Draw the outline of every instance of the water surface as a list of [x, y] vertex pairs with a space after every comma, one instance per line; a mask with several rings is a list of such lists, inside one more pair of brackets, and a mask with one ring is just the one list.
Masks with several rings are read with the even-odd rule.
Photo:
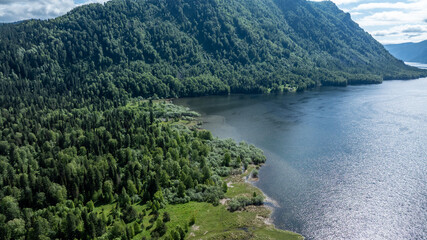
[[427, 239], [427, 78], [410, 81], [391, 81], [378, 85], [351, 86], [346, 88], [324, 88], [303, 93], [279, 95], [240, 95], [207, 97], [177, 100], [177, 104], [186, 105], [203, 114], [204, 128], [211, 130], [215, 136], [249, 142], [263, 149], [269, 160], [260, 172], [260, 180], [257, 184], [265, 193], [278, 202], [280, 206], [273, 214], [274, 223], [280, 228], [300, 233], [309, 239]]

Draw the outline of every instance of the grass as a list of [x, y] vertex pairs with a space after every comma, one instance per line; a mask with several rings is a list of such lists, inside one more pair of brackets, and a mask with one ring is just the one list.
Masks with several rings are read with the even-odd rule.
[[[242, 211], [231, 212], [227, 210], [227, 206], [220, 204], [214, 207], [211, 203], [197, 202], [191, 202], [183, 204], [168, 205], [163, 209], [159, 211], [161, 217], [165, 211], [169, 213], [171, 218], [170, 222], [166, 223], [168, 231], [161, 239], [170, 234], [169, 233], [179, 225], [184, 229], [188, 226], [188, 231], [186, 239], [247, 239], [270, 239], [293, 240], [300, 240], [304, 238], [301, 235], [287, 231], [277, 229], [272, 225], [268, 223], [271, 210], [264, 206], [248, 206]], [[247, 175], [256, 167], [254, 166], [249, 166], [247, 171], [243, 174], [228, 177], [224, 179], [230, 186], [225, 196], [228, 199], [243, 195], [251, 197], [253, 193], [262, 194], [260, 190], [244, 180]], [[133, 239], [141, 239], [145, 236], [149, 240], [150, 232], [155, 228], [148, 222], [152, 217], [146, 205], [133, 205], [139, 213], [146, 209], [146, 215], [143, 220], [144, 231], [136, 235]], [[108, 215], [115, 206], [115, 203], [112, 204], [99, 206], [95, 208], [96, 213], [103, 211]], [[194, 217], [196, 222], [193, 226], [189, 226], [189, 221]]]
[[[189, 228], [189, 232], [186, 239], [276, 239], [291, 240], [304, 239], [301, 235], [287, 231], [277, 229], [272, 225], [268, 223], [271, 210], [264, 206], [248, 206], [244, 211], [231, 212], [227, 210], [227, 206], [221, 204], [217, 206], [207, 203], [190, 202], [190, 203], [175, 205], [169, 205], [162, 211], [168, 211], [171, 215], [171, 222], [167, 224], [169, 228], [173, 229], [178, 225], [184, 226], [189, 223], [190, 219], [194, 216], [196, 218], [195, 225]], [[247, 175], [256, 167], [251, 165], [244, 174], [228, 177], [223, 180], [232, 184], [224, 197], [230, 199], [239, 196], [246, 196], [251, 197], [253, 193], [262, 194], [260, 190], [244, 180]]]
[[[213, 206], [212, 204], [191, 202], [186, 204], [174, 205], [167, 206], [165, 210], [171, 214], [171, 221], [168, 226], [173, 227], [177, 225], [183, 225], [189, 222], [192, 216], [196, 217], [195, 225], [189, 229], [189, 234], [187, 234], [187, 239], [270, 239], [297, 240], [304, 239], [301, 235], [291, 232], [277, 229], [272, 225], [268, 223], [271, 210], [264, 206], [248, 206], [244, 211], [229, 212], [226, 205]], [[257, 166], [249, 166], [247, 171], [240, 175], [231, 176], [224, 179], [230, 185], [225, 197], [229, 199], [239, 196], [246, 196], [251, 197], [253, 193], [262, 194], [262, 191], [244, 180]]]
[[303, 239], [300, 235], [293, 233], [276, 229], [271, 225], [265, 224], [265, 219], [269, 216], [270, 212], [266, 207], [248, 207], [245, 211], [235, 212], [229, 212], [224, 205], [214, 206], [212, 204], [191, 202], [190, 203], [177, 205], [170, 205], [165, 210], [172, 214], [171, 221], [167, 226], [173, 228], [177, 225], [183, 226], [188, 223], [191, 217], [195, 216], [196, 220], [195, 224], [189, 230], [189, 234], [187, 234], [187, 239], [290, 239]]

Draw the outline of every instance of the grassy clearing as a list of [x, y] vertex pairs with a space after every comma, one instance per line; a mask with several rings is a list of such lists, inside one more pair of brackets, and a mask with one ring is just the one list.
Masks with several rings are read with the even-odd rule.
[[[190, 203], [177, 205], [168, 205], [164, 211], [168, 211], [171, 215], [171, 222], [167, 224], [169, 228], [173, 228], [177, 225], [183, 226], [188, 223], [193, 215], [196, 219], [195, 225], [189, 228], [189, 232], [186, 239], [284, 239], [282, 240], [304, 239], [301, 235], [287, 231], [277, 229], [272, 225], [268, 223], [271, 210], [263, 206], [249, 206], [243, 211], [232, 212], [228, 211], [226, 205], [213, 206], [212, 204], [191, 202]], [[259, 194], [263, 194], [260, 190], [249, 183], [245, 182], [244, 178], [250, 170], [256, 168], [252, 166], [244, 174], [229, 177], [224, 180], [231, 184], [226, 194], [226, 198], [233, 198], [239, 196], [252, 196], [253, 192]]]
[[[242, 211], [231, 212], [227, 210], [227, 205], [226, 203], [215, 206], [209, 203], [199, 202], [190, 202], [184, 204], [168, 205], [159, 212], [161, 217], [165, 211], [170, 214], [171, 218], [166, 224], [168, 231], [160, 240], [169, 235], [170, 231], [181, 225], [182, 229], [189, 228], [185, 239], [269, 239], [296, 240], [300, 240], [304, 238], [300, 235], [287, 231], [277, 229], [268, 222], [271, 210], [263, 206], [248, 206]], [[260, 190], [244, 180], [248, 173], [256, 167], [251, 165], [244, 174], [231, 176], [224, 179], [228, 183], [229, 187], [225, 197], [229, 199], [239, 196], [252, 196], [253, 192], [259, 194], [263, 194]], [[147, 211], [143, 221], [143, 231], [135, 236], [133, 239], [141, 239], [145, 237], [150, 240], [150, 232], [156, 227], [149, 221], [152, 217], [146, 205], [134, 205], [138, 212]], [[99, 213], [104, 211], [107, 217], [115, 206], [115, 203], [112, 204], [99, 206], [94, 210]], [[194, 226], [189, 226], [189, 222], [194, 216], [195, 222]]]

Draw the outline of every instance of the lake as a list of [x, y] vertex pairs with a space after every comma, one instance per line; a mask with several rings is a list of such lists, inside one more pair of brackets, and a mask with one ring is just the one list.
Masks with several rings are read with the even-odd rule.
[[427, 78], [407, 81], [387, 81], [380, 85], [349, 86], [345, 88], [327, 87], [300, 93], [277, 95], [239, 95], [206, 97], [176, 100], [175, 103], [187, 106], [203, 115], [204, 127], [220, 138], [232, 138], [238, 141], [246, 141], [264, 150], [268, 159], [266, 164], [260, 169], [260, 181], [255, 184], [280, 205], [272, 215], [276, 227], [297, 232], [309, 239], [427, 239]]

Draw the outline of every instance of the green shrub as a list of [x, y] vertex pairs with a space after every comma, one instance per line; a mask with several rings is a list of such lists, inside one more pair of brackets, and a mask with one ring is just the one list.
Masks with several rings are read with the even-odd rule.
[[189, 225], [189, 226], [193, 226], [195, 223], [196, 219], [194, 215], [190, 218]]

